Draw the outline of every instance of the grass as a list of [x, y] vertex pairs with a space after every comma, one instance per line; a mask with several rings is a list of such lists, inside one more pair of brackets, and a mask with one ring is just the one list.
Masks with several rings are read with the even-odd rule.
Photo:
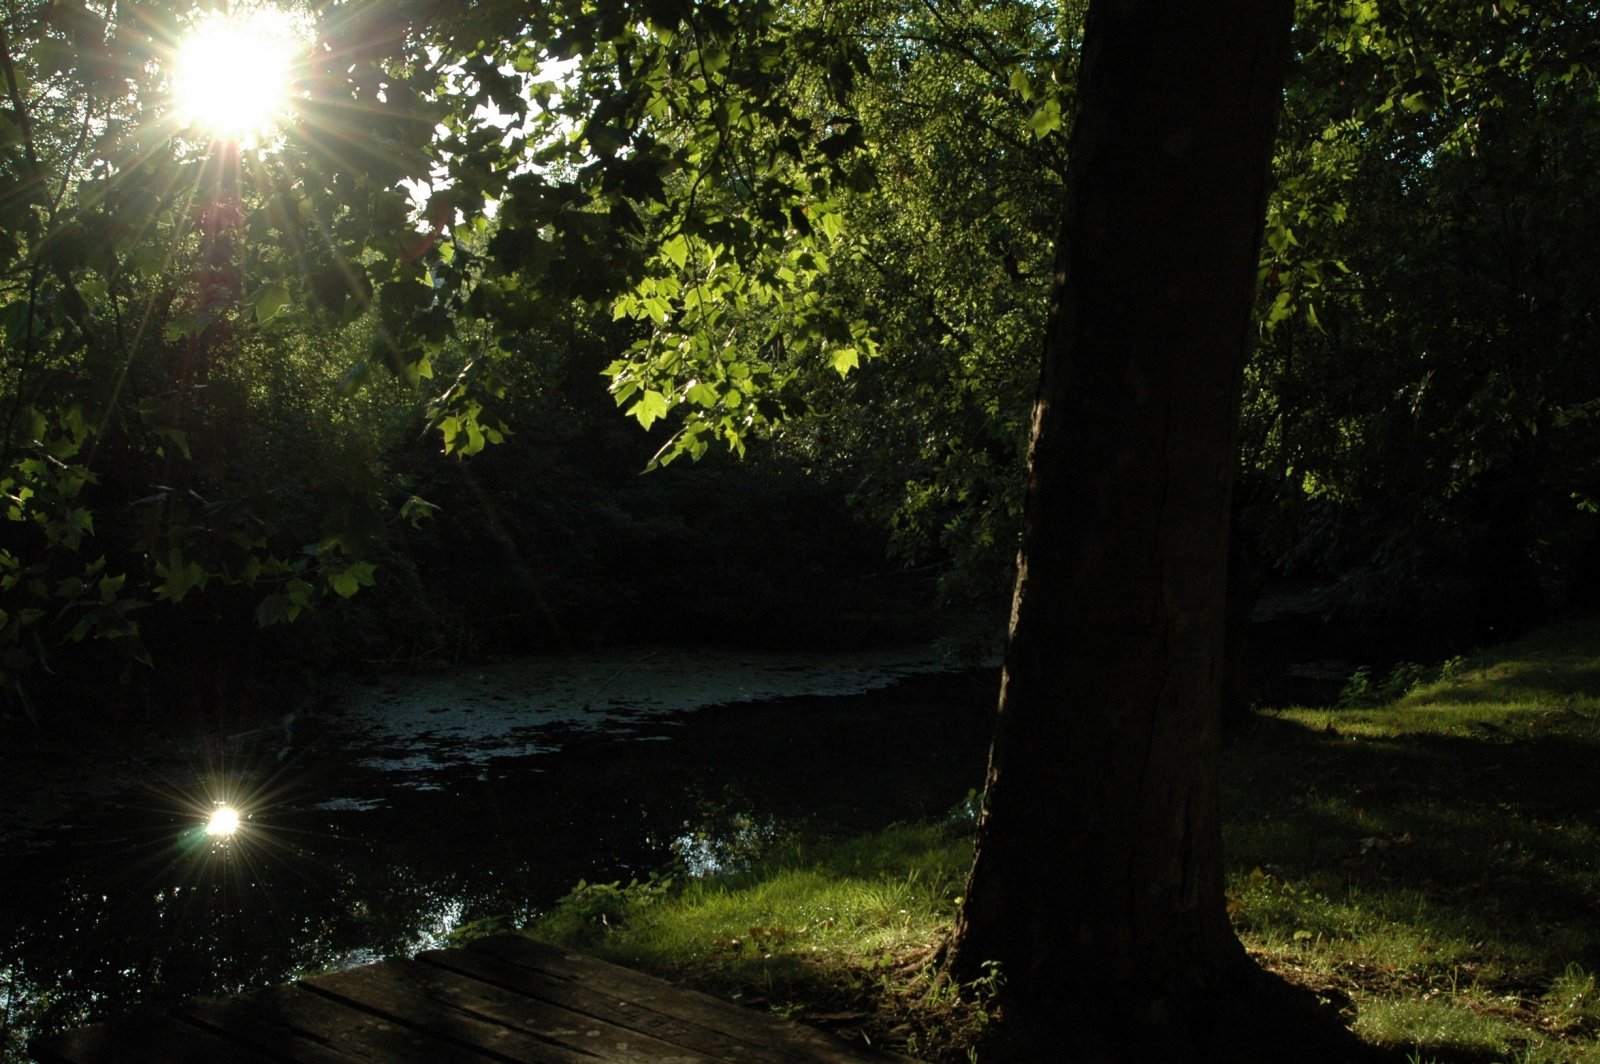
[[1326, 710], [1290, 709], [1258, 715], [1254, 731], [1230, 751], [1227, 764], [1228, 852], [1235, 866], [1229, 897], [1237, 929], [1264, 964], [1349, 1002], [1354, 1028], [1368, 1042], [1403, 1048], [1417, 1061], [1600, 1064], [1600, 1016], [1594, 978], [1600, 963], [1600, 621], [1588, 619], [1552, 626], [1456, 667], [1380, 706]]
[[[1225, 764], [1230, 911], [1242, 940], [1263, 965], [1339, 1004], [1361, 1038], [1416, 1064], [1600, 1064], [1600, 618], [1552, 626], [1486, 655], [1368, 686], [1396, 698], [1351, 708], [1266, 710], [1229, 749]], [[982, 1058], [991, 1019], [992, 984], [955, 990], [938, 978], [936, 961], [970, 862], [969, 819], [958, 813], [945, 823], [898, 826], [871, 837], [806, 845], [786, 843], [737, 873], [634, 885], [581, 885], [532, 932], [930, 1061]]]
[[845, 1029], [849, 1036], [916, 1055], [964, 1048], [981, 1034], [986, 1022], [983, 988], [962, 998], [939, 977], [935, 962], [971, 862], [970, 819], [958, 817], [939, 823], [894, 826], [871, 836], [813, 844], [791, 844], [760, 859], [752, 869], [706, 877], [616, 884], [581, 884], [533, 928], [534, 935], [685, 981], [728, 998], [824, 1026]]

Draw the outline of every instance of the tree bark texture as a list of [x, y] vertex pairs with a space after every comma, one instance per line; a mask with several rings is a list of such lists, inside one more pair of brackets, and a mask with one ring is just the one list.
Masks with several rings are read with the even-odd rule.
[[1236, 429], [1276, 119], [1280, 106], [1292, 10], [1291, 0], [1234, 0], [1208, 4], [1129, 0], [1095, 0], [1088, 14], [1050, 329], [1033, 423], [1024, 532], [998, 716], [973, 868], [951, 945], [952, 971], [967, 979], [995, 960], [1014, 998], [1047, 1007], [1067, 999], [1112, 1005], [1121, 1016], [1160, 1025], [1198, 995], [1214, 992], [1246, 963], [1224, 909], [1218, 775], [1227, 536]]

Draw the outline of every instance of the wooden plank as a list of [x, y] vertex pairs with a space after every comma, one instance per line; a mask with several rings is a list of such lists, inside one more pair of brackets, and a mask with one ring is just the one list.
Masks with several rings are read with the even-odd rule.
[[559, 978], [476, 950], [454, 950], [420, 953], [417, 959], [464, 976], [470, 976], [516, 997], [548, 1002], [627, 1028], [722, 1062], [766, 1061], [775, 1064], [802, 1064], [807, 1059], [800, 1050], [780, 1050], [764, 1042], [741, 1039], [657, 1009], [637, 995], [618, 996], [571, 980]]
[[222, 1001], [191, 1001], [169, 1013], [89, 1027], [39, 1040], [29, 1049], [45, 1064], [390, 1064], [415, 1061], [424, 1064], [632, 1064], [641, 1060], [665, 1064], [881, 1064], [908, 1059], [848, 1045], [828, 1035], [636, 972], [513, 935], [482, 939], [463, 949], [424, 953], [416, 961], [392, 960]]
[[466, 1049], [443, 1038], [325, 996], [301, 983], [244, 996], [229, 1004], [245, 1010], [252, 1019], [288, 1029], [321, 1044], [325, 1048], [356, 1061], [373, 1061], [388, 1064], [398, 1061], [424, 1061], [428, 1064], [484, 1064], [484, 1060], [505, 1059]]
[[393, 960], [311, 980], [307, 986], [453, 1041], [514, 1060], [554, 1064], [594, 1064], [598, 1060], [618, 1062], [645, 1060], [692, 1064], [718, 1064], [713, 1058], [548, 1002], [513, 993], [445, 969], [412, 961]]
[[279, 1021], [256, 1011], [243, 997], [220, 1001], [191, 1001], [173, 1010], [172, 1015], [187, 1022], [214, 1032], [234, 1043], [268, 1055], [274, 1059], [301, 1064], [364, 1064], [372, 1058], [331, 1044], [321, 1036]]
[[40, 1064], [145, 1064], [156, 1060], [166, 1064], [217, 1064], [222, 1061], [244, 1064], [274, 1064], [282, 1059], [265, 1056], [231, 1042], [208, 1031], [166, 1016], [154, 1015], [137, 1017], [114, 1023], [92, 1025], [38, 1040], [29, 1046], [29, 1051]]
[[[645, 1009], [732, 1040], [717, 1051], [710, 1042], [701, 1042], [695, 1047], [728, 1060], [786, 1061], [809, 1064], [860, 1064], [864, 1061], [903, 1061], [907, 1058], [851, 1046], [822, 1032], [749, 1009], [623, 967], [539, 943], [520, 935], [506, 934], [476, 940], [463, 949], [425, 958], [432, 963], [465, 963], [468, 957], [488, 956], [522, 969], [581, 990], [585, 994], [633, 1009]], [[532, 995], [542, 992], [538, 983], [510, 987]]]
[[765, 1053], [763, 1060], [781, 1059], [826, 1064], [860, 1064], [864, 1061], [907, 1060], [881, 1051], [850, 1046], [831, 1035], [653, 977], [631, 969], [537, 942], [520, 935], [504, 934], [471, 942], [466, 950], [487, 953], [518, 965], [581, 984], [590, 993], [613, 995], [758, 1047]]

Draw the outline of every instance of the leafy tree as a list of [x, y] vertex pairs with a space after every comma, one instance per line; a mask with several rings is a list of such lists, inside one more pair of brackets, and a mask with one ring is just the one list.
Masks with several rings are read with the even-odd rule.
[[1068, 67], [1082, 15], [1082, 6], [861, 4], [858, 34], [871, 62], [871, 76], [858, 79], [851, 99], [879, 185], [871, 195], [846, 201], [844, 212], [850, 254], [836, 257], [827, 297], [844, 304], [869, 307], [880, 356], [839, 380], [821, 375], [808, 386], [809, 415], [785, 423], [781, 439], [815, 465], [852, 479], [856, 503], [893, 529], [900, 558], [939, 567], [944, 599], [989, 605], [1000, 600], [1014, 566], [1029, 406], [1037, 379], [1065, 159], [1064, 117], [1070, 120], [1072, 79]]
[[952, 943], [952, 967], [967, 978], [997, 960], [1016, 998], [1053, 1013], [1070, 1055], [1106, 1059], [1180, 1059], [1193, 1053], [1204, 1000], [1238, 994], [1248, 966], [1224, 912], [1218, 782], [1225, 549], [1235, 424], [1292, 6], [1271, 0], [1202, 9], [1092, 4], [1086, 29], [1051, 331], [1034, 423], [1024, 537], [996, 736], [979, 825], [977, 857]]
[[99, 635], [141, 660], [151, 628], [182, 624], [161, 606], [203, 600], [268, 624], [294, 618], [325, 595], [344, 598], [374, 581], [374, 562], [402, 519], [431, 512], [388, 463], [399, 437], [427, 422], [449, 455], [467, 456], [505, 438], [506, 389], [518, 362], [556, 356], [595, 313], [616, 319], [622, 352], [608, 370], [617, 402], [643, 426], [672, 424], [658, 461], [721, 444], [734, 450], [797, 403], [793, 383], [814, 364], [846, 369], [871, 352], [871, 337], [834, 302], [780, 296], [820, 286], [839, 230], [837, 197], [867, 184], [855, 121], [837, 106], [864, 61], [821, 12], [766, 4], [478, 4], [444, 19], [432, 3], [326, 4], [300, 65], [295, 117], [279, 138], [259, 145], [215, 145], [175, 126], [164, 91], [172, 53], [192, 14], [182, 5], [98, 6], [67, 2], [8, 8], [4, 40], [8, 133], [0, 166], [8, 218], [0, 322], [6, 327], [3, 478], [11, 509], [0, 561], [0, 664], [15, 696], [26, 698], [21, 678], [67, 644]]
[[310, 306], [289, 298], [308, 260], [289, 217], [310, 214], [295, 192], [290, 155], [208, 145], [175, 127], [163, 91], [184, 19], [163, 7], [51, 3], [8, 6], [0, 46], [5, 103], [0, 151], [0, 194], [7, 223], [0, 237], [0, 476], [9, 505], [0, 535], [0, 676], [12, 697], [30, 707], [28, 677], [90, 639], [121, 648], [123, 661], [146, 661], [153, 633], [170, 649], [194, 650], [196, 632], [220, 635], [221, 615], [269, 623], [294, 617], [321, 596], [345, 597], [372, 583], [371, 546], [398, 488], [372, 459], [404, 422], [394, 391], [341, 402], [335, 383], [351, 345], [371, 343], [372, 329], [342, 298]]
[[[0, 668], [11, 682], [67, 644], [97, 636], [138, 657], [151, 630], [199, 603], [273, 623], [361, 589], [405, 551], [448, 553], [451, 542], [405, 525], [432, 511], [426, 494], [519, 491], [504, 466], [452, 481], [412, 441], [459, 459], [507, 442], [514, 407], [536, 404], [552, 425], [524, 454], [565, 446], [588, 413], [569, 382], [602, 367], [614, 401], [652, 437], [634, 465], [744, 451], [776, 424], [799, 425], [780, 445], [808, 466], [857, 476], [865, 504], [899, 524], [907, 553], [968, 551], [972, 570], [1002, 570], [1019, 510], [1007, 473], [1018, 459], [1033, 345], [1050, 322], [1029, 455], [1021, 574], [978, 857], [952, 952], [958, 974], [998, 959], [1018, 1002], [1079, 1001], [1084, 1037], [1158, 1056], [1185, 1046], [1205, 996], [1227, 997], [1247, 970], [1222, 910], [1215, 777], [1223, 563], [1235, 417], [1257, 264], [1267, 334], [1249, 370], [1249, 461], [1286, 492], [1375, 523], [1373, 558], [1484, 515], [1475, 566], [1506, 572], [1557, 505], [1594, 508], [1591, 233], [1553, 220], [1594, 195], [1582, 179], [1595, 116], [1591, 69], [1565, 42], [1592, 27], [1578, 7], [1432, 1], [1399, 7], [1311, 0], [1302, 6], [1289, 125], [1259, 264], [1267, 165], [1291, 13], [1285, 0], [1207, 6], [1096, 4], [1081, 35], [1078, 5], [703, 0], [331, 1], [317, 6], [292, 120], [274, 141], [227, 150], [175, 127], [163, 95], [169, 55], [190, 16], [187, 5], [60, 2], [8, 6], [0, 48], [5, 106], [0, 131], [0, 476], [8, 517], [0, 549]], [[517, 535], [455, 525], [469, 542], [519, 545]], [[1594, 534], [1583, 519], [1563, 525], [1570, 543]]]

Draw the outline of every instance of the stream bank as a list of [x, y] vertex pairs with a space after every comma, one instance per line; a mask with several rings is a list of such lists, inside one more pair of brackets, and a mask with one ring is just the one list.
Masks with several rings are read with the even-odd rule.
[[[663, 871], [706, 872], [792, 834], [846, 834], [902, 820], [943, 814], [981, 782], [997, 687], [996, 670], [928, 672], [924, 662], [863, 692], [774, 696], [769, 688], [751, 687], [752, 701], [728, 701], [691, 711], [639, 703], [619, 677], [597, 695], [587, 676], [575, 678], [576, 710], [544, 713], [536, 731], [491, 743], [495, 728], [455, 727], [515, 700], [493, 668], [460, 674], [470, 694], [433, 706], [435, 677], [384, 679], [356, 693], [341, 711], [297, 720], [286, 733], [257, 728], [236, 744], [119, 743], [60, 754], [77, 771], [80, 801], [60, 820], [7, 835], [0, 889], [0, 1009], [14, 1039], [200, 994], [223, 994], [436, 945], [461, 925], [485, 919], [516, 926], [584, 880], [607, 883]], [[231, 840], [207, 837], [200, 824], [218, 795], [238, 803], [245, 827]], [[415, 717], [395, 710], [379, 728], [384, 700], [422, 708]], [[664, 691], [669, 660], [656, 661], [655, 688]]]

